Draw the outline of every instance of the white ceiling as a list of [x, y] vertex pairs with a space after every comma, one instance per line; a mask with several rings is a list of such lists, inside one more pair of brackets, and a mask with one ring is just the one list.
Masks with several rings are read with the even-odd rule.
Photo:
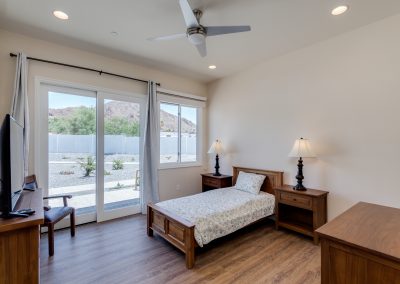
[[[207, 38], [208, 56], [202, 59], [186, 39], [164, 42], [150, 42], [145, 39], [150, 37], [185, 32], [185, 25], [177, 0], [9, 0], [0, 0], [0, 27], [9, 30], [83, 49], [183, 75], [206, 82], [237, 72], [260, 61], [269, 59], [356, 28], [400, 12], [400, 0], [233, 0], [189, 0], [192, 8], [200, 8], [205, 12], [200, 22], [205, 25], [251, 25], [251, 32]], [[331, 9], [341, 3], [347, 3], [350, 7], [348, 13], [335, 17], [330, 14]], [[52, 11], [57, 9], [66, 12], [71, 18], [67, 21], [61, 21], [52, 16]], [[212, 71], [207, 68], [211, 64], [217, 65], [217, 69]], [[117, 31], [120, 35], [112, 36], [110, 31]]]

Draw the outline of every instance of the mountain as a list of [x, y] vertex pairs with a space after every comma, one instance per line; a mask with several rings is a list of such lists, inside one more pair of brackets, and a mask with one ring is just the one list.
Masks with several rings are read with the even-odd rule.
[[[139, 115], [139, 104], [113, 101], [108, 101], [110, 102], [106, 102], [104, 106], [105, 118], [118, 117], [126, 118], [130, 121], [139, 123], [140, 118]], [[178, 117], [165, 111], [161, 110], [160, 113], [160, 121], [161, 131], [166, 132], [177, 132], [178, 122]], [[55, 109], [49, 108], [49, 117], [65, 118], [71, 116], [75, 110], [83, 107], [68, 107], [60, 109]], [[196, 124], [189, 120], [182, 118], [182, 132], [187, 133], [196, 133]]]

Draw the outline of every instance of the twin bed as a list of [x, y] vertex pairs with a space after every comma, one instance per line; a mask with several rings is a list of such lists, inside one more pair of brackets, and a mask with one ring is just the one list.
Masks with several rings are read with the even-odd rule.
[[282, 185], [283, 177], [283, 172], [271, 171], [237, 167], [233, 167], [233, 184], [236, 184], [237, 179], [240, 172], [256, 174], [266, 176], [262, 184], [259, 193], [255, 194], [240, 190], [233, 187], [217, 189], [194, 195], [165, 201], [154, 204], [148, 204], [147, 211], [147, 235], [152, 237], [154, 232], [162, 237], [184, 253], [186, 258], [186, 265], [189, 269], [194, 266], [195, 258], [195, 247], [198, 246], [202, 247], [213, 240], [231, 233], [263, 219], [273, 214], [275, 205], [274, 188]]

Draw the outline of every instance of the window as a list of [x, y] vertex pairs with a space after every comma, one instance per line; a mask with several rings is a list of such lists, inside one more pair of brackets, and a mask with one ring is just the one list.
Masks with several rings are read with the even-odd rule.
[[200, 164], [200, 136], [201, 107], [194, 105], [188, 105], [186, 99], [184, 104], [179, 103], [178, 100], [168, 100], [167, 96], [162, 96], [163, 99], [160, 102], [160, 161], [161, 167], [190, 166], [188, 165]]

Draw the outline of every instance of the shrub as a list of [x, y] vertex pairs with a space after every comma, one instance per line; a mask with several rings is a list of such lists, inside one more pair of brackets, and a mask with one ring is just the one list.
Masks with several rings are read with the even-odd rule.
[[122, 170], [124, 167], [123, 161], [120, 159], [114, 159], [112, 163], [113, 163], [112, 168], [114, 170]]
[[111, 175], [111, 172], [110, 172], [106, 170], [105, 169], [104, 175], [107, 176]]
[[84, 177], [89, 177], [91, 173], [95, 171], [96, 168], [96, 164], [94, 159], [92, 156], [88, 156], [85, 162], [79, 161], [78, 162], [83, 170], [84, 170]]

